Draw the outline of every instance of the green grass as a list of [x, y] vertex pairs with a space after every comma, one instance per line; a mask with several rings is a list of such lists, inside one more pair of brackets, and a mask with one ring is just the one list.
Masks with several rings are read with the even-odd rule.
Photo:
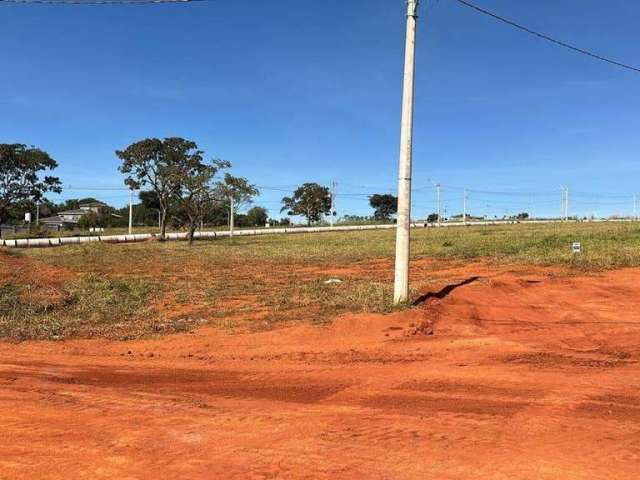
[[135, 279], [127, 281], [113, 280], [99, 274], [86, 274], [78, 277], [57, 291], [39, 291], [50, 287], [35, 284], [8, 282], [0, 286], [0, 337], [7, 338], [18, 341], [39, 339], [58, 340], [77, 337], [90, 338], [96, 337], [126, 339], [139, 338], [150, 334], [173, 332], [185, 330], [179, 323], [167, 324], [161, 321], [149, 308], [149, 302], [155, 294], [156, 288], [151, 282]]
[[[326, 322], [338, 314], [348, 312], [388, 312], [392, 310], [392, 260], [394, 252], [394, 230], [262, 236], [196, 242], [192, 248], [183, 242], [155, 242], [125, 245], [94, 244], [20, 251], [19, 256], [73, 272], [77, 278], [64, 285], [64, 293], [51, 305], [29, 302], [28, 289], [47, 288], [42, 285], [30, 285], [12, 279], [0, 285], [0, 336], [18, 339], [52, 339], [82, 337], [135, 338], [162, 333], [188, 330], [204, 323], [231, 328], [242, 326], [268, 328], [283, 322], [299, 321]], [[584, 223], [580, 224], [519, 225], [413, 230], [411, 257], [458, 261], [477, 261], [562, 266], [579, 273], [640, 265], [640, 226], [629, 223]], [[413, 276], [412, 283], [419, 290], [430, 288], [428, 272]], [[571, 243], [582, 242], [583, 254], [572, 255]], [[332, 276], [344, 280], [341, 284], [327, 285], [323, 282]]]
[[306, 318], [315, 323], [321, 324], [326, 322], [332, 317], [346, 312], [387, 313], [397, 309], [393, 303], [393, 288], [390, 283], [360, 279], [350, 279], [338, 284], [327, 284], [325, 279], [316, 279], [298, 284], [292, 284], [274, 293], [270, 304], [271, 310], [269, 320], [273, 322], [279, 321], [279, 312], [287, 312], [298, 309], [303, 309], [311, 314]]

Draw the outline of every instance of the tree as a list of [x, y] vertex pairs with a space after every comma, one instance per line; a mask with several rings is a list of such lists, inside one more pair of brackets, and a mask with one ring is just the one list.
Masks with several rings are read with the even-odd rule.
[[265, 226], [268, 220], [268, 213], [266, 209], [262, 207], [256, 206], [249, 210], [246, 215], [249, 226], [258, 227], [258, 226], [263, 227]]
[[438, 221], [439, 217], [439, 216], [437, 213], [433, 213], [428, 215], [427, 220], [428, 223], [435, 223]]
[[244, 177], [236, 177], [227, 172], [223, 180], [217, 183], [216, 188], [216, 198], [226, 207], [225, 210], [230, 211], [231, 198], [234, 204], [234, 211], [240, 210], [243, 206], [251, 203], [253, 198], [260, 193], [256, 186], [249, 183], [248, 179]]
[[203, 218], [205, 210], [214, 201], [214, 187], [212, 183], [215, 176], [220, 169], [231, 167], [230, 163], [223, 160], [215, 159], [208, 163], [204, 162], [201, 154], [200, 155], [186, 156], [174, 165], [173, 172], [173, 179], [179, 187], [176, 198], [178, 216], [187, 227], [188, 233], [189, 245], [192, 245], [196, 228]]
[[260, 193], [256, 186], [249, 183], [248, 179], [244, 177], [236, 177], [228, 173], [226, 173], [223, 180], [218, 183], [216, 187], [217, 193], [220, 198], [226, 200], [233, 198], [236, 209], [240, 209], [243, 206], [252, 202], [252, 199]]
[[78, 226], [80, 229], [87, 230], [97, 227], [99, 222], [99, 218], [97, 214], [93, 211], [89, 211], [89, 212], [85, 214], [80, 218], [78, 222]]
[[287, 217], [279, 219], [274, 219], [272, 218], [268, 220], [269, 224], [272, 226], [280, 226], [284, 227], [292, 225], [291, 224], [291, 220]]
[[22, 144], [0, 144], [0, 224], [8, 216], [11, 209], [18, 203], [30, 200], [39, 202], [47, 192], [61, 193], [62, 189], [59, 178], [47, 175], [43, 176], [40, 173], [57, 168], [58, 164], [47, 152], [34, 147], [28, 147]]
[[167, 215], [171, 202], [180, 190], [179, 175], [174, 174], [174, 169], [185, 162], [201, 160], [203, 152], [199, 150], [195, 142], [176, 137], [162, 139], [150, 138], [135, 143], [121, 151], [116, 151], [116, 155], [122, 160], [119, 170], [126, 176], [124, 183], [132, 189], [150, 188], [154, 193], [158, 202], [160, 213], [160, 239], [165, 239]]
[[316, 222], [320, 221], [322, 215], [326, 215], [331, 213], [331, 196], [329, 188], [320, 185], [316, 183], [306, 183], [295, 190], [292, 197], [285, 197], [281, 200], [283, 205], [281, 212], [286, 211], [289, 216], [300, 215], [306, 217], [309, 227], [312, 222]]
[[150, 209], [160, 210], [160, 204], [156, 195], [154, 191], [139, 191], [139, 198], [142, 204], [145, 208]]
[[375, 211], [374, 215], [375, 219], [380, 220], [388, 221], [392, 215], [396, 215], [398, 208], [398, 198], [390, 194], [375, 194], [369, 197], [369, 201], [370, 205]]
[[529, 218], [529, 214], [527, 212], [524, 212], [520, 213], [515, 217], [519, 220], [526, 220]]

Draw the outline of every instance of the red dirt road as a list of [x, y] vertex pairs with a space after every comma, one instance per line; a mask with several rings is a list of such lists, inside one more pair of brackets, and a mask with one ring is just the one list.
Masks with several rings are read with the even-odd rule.
[[[474, 266], [443, 271], [440, 285], [417, 309], [388, 316], [357, 315], [340, 318], [327, 328], [302, 325], [268, 332], [237, 334], [205, 328], [194, 334], [141, 342], [76, 341], [61, 343], [0, 344], [0, 479], [198, 479], [309, 478], [541, 480], [638, 479], [640, 472], [640, 269], [628, 269], [596, 276], [566, 277], [551, 270]], [[410, 335], [420, 324], [434, 327], [435, 335]]]

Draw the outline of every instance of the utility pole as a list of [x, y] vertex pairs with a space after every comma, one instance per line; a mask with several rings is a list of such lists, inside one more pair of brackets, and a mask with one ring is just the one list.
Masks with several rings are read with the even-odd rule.
[[40, 202], [39, 199], [36, 203], [36, 226], [40, 225], [39, 224], [40, 214]]
[[561, 186], [561, 213], [560, 217], [561, 221], [566, 221], [567, 208], [568, 192], [567, 188], [563, 186]]
[[565, 187], [565, 221], [568, 221], [569, 219], [569, 191], [568, 187]]
[[230, 201], [230, 213], [229, 224], [230, 238], [233, 238], [234, 230], [234, 214], [235, 214], [234, 210], [235, 208], [233, 195], [229, 197]]
[[331, 200], [330, 215], [330, 227], [332, 228], [334, 227], [334, 223], [335, 207], [336, 203], [335, 199], [336, 195], [335, 190], [336, 192], [336, 182], [332, 180], [331, 185], [331, 189], [330, 196]]
[[463, 204], [463, 222], [465, 226], [467, 223], [467, 207], [468, 193], [466, 189], [464, 189]]
[[441, 223], [441, 216], [442, 212], [441, 205], [441, 185], [439, 182], [436, 186], [437, 198], [437, 223], [439, 227]]
[[405, 57], [401, 130], [401, 138], [398, 183], [398, 210], [396, 236], [395, 278], [394, 289], [394, 302], [398, 304], [409, 300], [409, 269], [411, 214], [411, 186], [412, 164], [413, 124], [415, 68], [415, 56], [417, 17], [419, 0], [408, 0]]
[[133, 232], [133, 190], [130, 190], [129, 199], [129, 220], [128, 233], [130, 236]]
[[637, 213], [637, 194], [634, 194], [633, 197], [633, 217], [634, 221], [637, 221], [638, 218]]

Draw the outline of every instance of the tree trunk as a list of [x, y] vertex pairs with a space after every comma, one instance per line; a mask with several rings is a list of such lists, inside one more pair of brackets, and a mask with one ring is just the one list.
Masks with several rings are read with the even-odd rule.
[[166, 229], [166, 217], [167, 213], [166, 209], [162, 209], [161, 211], [160, 224], [160, 234], [159, 238], [161, 241], [165, 241]]
[[191, 246], [193, 245], [195, 232], [197, 227], [195, 222], [191, 221], [189, 226], [188, 239], [188, 245]]

